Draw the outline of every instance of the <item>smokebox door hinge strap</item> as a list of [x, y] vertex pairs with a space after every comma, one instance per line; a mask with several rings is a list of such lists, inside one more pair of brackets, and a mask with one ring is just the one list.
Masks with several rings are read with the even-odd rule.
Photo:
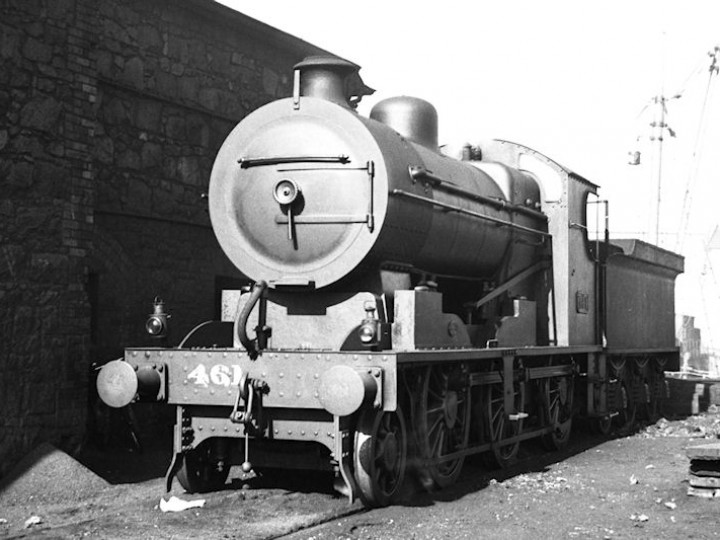
[[264, 166], [299, 163], [336, 163], [345, 164], [350, 163], [350, 157], [344, 154], [334, 156], [281, 156], [271, 157], [249, 158], [239, 158], [238, 162], [243, 170], [244, 169], [260, 166]]
[[300, 110], [300, 81], [301, 73], [299, 69], [294, 69], [293, 86], [293, 110]]
[[367, 217], [367, 225], [370, 232], [373, 232], [374, 228], [374, 190], [375, 168], [375, 162], [371, 160], [367, 162], [367, 171], [370, 183], [369, 204], [369, 209]]

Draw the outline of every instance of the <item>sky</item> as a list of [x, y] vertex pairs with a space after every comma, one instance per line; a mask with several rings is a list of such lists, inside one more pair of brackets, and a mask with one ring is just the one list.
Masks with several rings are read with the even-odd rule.
[[[510, 140], [534, 148], [602, 187], [601, 195], [609, 200], [613, 237], [638, 237], [686, 255], [686, 273], [677, 280], [677, 312], [695, 316], [706, 345], [720, 349], [720, 249], [707, 256], [704, 247], [720, 220], [716, 202], [720, 196], [720, 126], [720, 82], [710, 75], [711, 57], [707, 54], [720, 44], [720, 2], [716, 0], [566, 0], [446, 1], [367, 0], [363, 2], [252, 0], [220, 0], [223, 4], [359, 64], [364, 82], [377, 90], [360, 104], [359, 113], [366, 115], [379, 100], [398, 95], [410, 95], [429, 100], [439, 112], [441, 144], [475, 143], [494, 138]], [[666, 122], [677, 136], [664, 129], [661, 167], [657, 166], [658, 142], [649, 140], [658, 107], [652, 101], [658, 95], [666, 96]], [[628, 151], [641, 151], [641, 165], [628, 165]], [[688, 217], [687, 233], [681, 236], [683, 215]], [[659, 228], [655, 212], [660, 198]]]

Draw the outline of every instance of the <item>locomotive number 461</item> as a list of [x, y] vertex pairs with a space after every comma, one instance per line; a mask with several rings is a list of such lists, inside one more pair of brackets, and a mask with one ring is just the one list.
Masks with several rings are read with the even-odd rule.
[[187, 375], [186, 379], [199, 386], [207, 387], [211, 384], [225, 387], [238, 386], [241, 380], [243, 372], [240, 365], [233, 365], [229, 366], [221, 364], [214, 365], [208, 370], [204, 364], [200, 364]]

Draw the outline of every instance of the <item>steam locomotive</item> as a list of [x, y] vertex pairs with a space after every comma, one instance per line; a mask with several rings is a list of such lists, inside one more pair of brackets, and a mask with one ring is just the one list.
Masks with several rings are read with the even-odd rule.
[[[333, 472], [337, 490], [372, 507], [392, 503], [408, 473], [417, 474], [425, 485], [443, 488], [455, 482], [468, 455], [480, 454], [500, 468], [515, 460], [521, 441], [538, 437], [551, 450], [565, 446], [574, 419], [587, 419], [601, 432], [632, 423], [637, 413], [656, 417], [667, 394], [664, 371], [678, 368], [679, 357], [674, 338], [674, 280], [683, 270], [683, 257], [638, 240], [609, 240], [607, 203], [598, 198], [596, 185], [532, 149], [502, 140], [462, 148], [452, 157], [438, 148], [437, 113], [431, 103], [401, 96], [379, 102], [366, 119], [354, 107], [369, 89], [360, 83], [357, 65], [338, 58], [311, 57], [296, 65], [294, 96], [267, 104], [240, 122], [223, 143], [212, 170], [209, 191], [210, 218], [220, 246], [238, 269], [255, 283], [246, 290], [224, 292], [222, 320], [201, 323], [176, 347], [127, 348], [124, 358], [106, 364], [96, 382], [102, 401], [119, 408], [139, 399], [165, 402], [175, 407], [174, 456], [166, 477], [169, 491], [175, 476], [188, 492], [212, 490], [224, 485], [232, 464], [260, 475], [287, 468]], [[149, 334], [161, 335], [167, 322], [161, 303], [146, 324]], [[592, 214], [603, 230], [594, 235], [588, 223]]]

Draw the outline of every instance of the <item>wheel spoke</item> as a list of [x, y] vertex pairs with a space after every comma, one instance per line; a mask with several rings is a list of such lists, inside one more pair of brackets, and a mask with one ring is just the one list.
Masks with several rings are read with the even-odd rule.
[[[544, 394], [545, 420], [547, 426], [551, 427], [552, 431], [542, 436], [543, 445], [550, 450], [557, 450], [563, 448], [569, 440], [572, 419], [573, 389], [573, 379], [569, 377], [551, 377], [540, 382], [540, 389]], [[557, 365], [551, 361], [550, 365]]]
[[444, 399], [445, 390], [441, 384], [437, 386], [430, 384], [428, 388], [428, 397], [434, 401], [442, 403]]
[[504, 411], [502, 411], [498, 418], [497, 423], [496, 435], [495, 440], [500, 441], [505, 433], [505, 424]]
[[432, 424], [428, 427], [428, 436], [431, 437], [433, 433], [435, 433], [439, 427], [440, 428], [444, 423], [444, 418], [442, 415], [438, 415], [432, 420]]
[[438, 434], [433, 443], [430, 450], [430, 455], [434, 457], [439, 457], [443, 454], [442, 450], [444, 450], [445, 434], [447, 432], [443, 429], [441, 429]]
[[442, 414], [444, 411], [444, 404], [442, 403], [438, 403], [437, 405], [430, 407], [427, 408], [427, 415], [438, 414]]
[[469, 411], [470, 403], [466, 396], [466, 381], [462, 365], [452, 366], [435, 366], [423, 370], [422, 391], [417, 397], [416, 417], [412, 420], [418, 429], [418, 438], [421, 461], [425, 462], [428, 474], [433, 484], [442, 487], [453, 484], [461, 470], [464, 458], [440, 462], [435, 460], [466, 446], [469, 433]]
[[[487, 437], [487, 441], [494, 444], [484, 458], [492, 467], [506, 467], [515, 460], [519, 447], [519, 440], [509, 444], [501, 444], [506, 440], [518, 435], [522, 429], [522, 420], [509, 421], [506, 414], [504, 387], [504, 383], [495, 383], [484, 388], [483, 398], [485, 405], [485, 412], [483, 430]], [[515, 383], [513, 400], [515, 409], [521, 411], [523, 406], [524, 398], [524, 386], [520, 383]]]

